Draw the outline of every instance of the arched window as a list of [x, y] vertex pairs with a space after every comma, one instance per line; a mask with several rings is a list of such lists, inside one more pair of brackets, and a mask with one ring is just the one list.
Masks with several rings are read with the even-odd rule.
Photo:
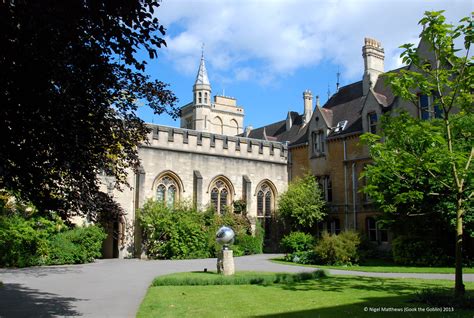
[[178, 200], [179, 192], [179, 187], [178, 183], [172, 176], [165, 174], [164, 176], [160, 177], [156, 183], [156, 200], [164, 203], [169, 207], [173, 207]]
[[202, 102], [202, 94], [200, 91], [198, 94], [198, 103], [201, 104]]
[[233, 118], [230, 122], [231, 129], [233, 130], [236, 135], [239, 134], [239, 127], [237, 121], [234, 119]]
[[232, 201], [230, 188], [228, 184], [223, 180], [219, 178], [215, 181], [213, 183], [210, 189], [211, 197], [211, 204], [214, 210], [220, 214], [224, 214], [230, 205]]
[[272, 189], [268, 183], [264, 181], [259, 187], [257, 191], [257, 217], [271, 217], [273, 213], [274, 208], [274, 194]]
[[221, 134], [223, 134], [223, 122], [221, 118], [217, 116], [214, 119], [214, 124], [216, 128], [216, 133]]
[[204, 94], [204, 103], [207, 104], [208, 102], [208, 94], [206, 91]]

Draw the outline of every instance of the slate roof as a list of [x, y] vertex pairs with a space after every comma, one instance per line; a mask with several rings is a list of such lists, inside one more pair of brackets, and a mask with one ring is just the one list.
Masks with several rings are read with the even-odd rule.
[[355, 132], [362, 130], [362, 121], [360, 120], [360, 114], [366, 97], [363, 94], [362, 80], [340, 88], [326, 103], [322, 108], [322, 112], [328, 120], [327, 121], [330, 127], [335, 127], [340, 122], [348, 120], [344, 130], [338, 132], [332, 131], [328, 136], [328, 138]]
[[286, 130], [286, 119], [261, 127], [251, 130], [251, 131], [248, 137], [250, 138], [267, 140], [283, 142], [288, 142], [292, 144], [296, 142], [303, 143], [307, 141], [306, 127], [303, 127], [303, 115], [293, 111], [290, 111], [287, 116], [291, 116], [292, 125], [289, 131]]
[[[341, 87], [335, 94], [334, 93], [320, 110], [323, 117], [328, 126], [332, 128], [336, 127], [339, 122], [348, 121], [343, 131], [338, 131], [332, 130], [327, 138], [336, 138], [342, 136], [359, 132], [363, 130], [361, 114], [367, 96], [363, 95], [363, 80]], [[284, 142], [288, 142], [290, 147], [306, 144], [309, 138], [307, 130], [309, 125], [303, 125], [303, 115], [296, 112], [289, 112], [287, 116], [291, 116], [292, 122], [292, 126], [290, 130], [286, 131], [286, 119], [261, 127], [252, 130], [249, 135], [250, 138]], [[395, 98], [390, 88], [386, 85], [383, 77], [379, 77], [372, 91], [375, 98], [383, 109], [389, 109], [393, 103]], [[405, 66], [388, 72], [396, 72], [408, 68]]]

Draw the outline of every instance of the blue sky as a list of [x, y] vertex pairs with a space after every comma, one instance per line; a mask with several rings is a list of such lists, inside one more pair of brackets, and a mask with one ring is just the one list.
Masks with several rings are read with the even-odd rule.
[[[371, 37], [380, 41], [385, 50], [385, 71], [401, 66], [398, 47], [405, 43], [416, 43], [421, 30], [417, 23], [426, 10], [444, 10], [448, 22], [455, 23], [473, 11], [473, 2], [469, 0], [298, 0], [291, 1], [277, 0], [162, 0], [160, 8], [156, 11], [156, 15], [167, 29], [166, 39], [168, 46], [160, 50], [158, 59], [149, 61], [147, 72], [150, 76], [168, 83], [178, 98], [180, 107], [192, 100], [192, 89], [200, 59], [202, 43], [205, 43], [205, 59], [213, 94], [235, 97], [239, 105], [244, 107], [245, 113], [244, 126], [251, 125], [256, 128], [285, 118], [288, 110], [303, 112], [302, 92], [307, 89], [320, 96], [321, 105], [328, 99], [328, 90], [334, 94], [336, 87], [336, 74], [339, 69], [341, 86], [346, 85], [362, 79], [363, 63], [361, 53], [364, 37]], [[145, 106], [140, 106], [139, 116], [146, 121], [169, 126], [179, 126], [179, 121], [174, 121], [167, 115], [155, 115]]]

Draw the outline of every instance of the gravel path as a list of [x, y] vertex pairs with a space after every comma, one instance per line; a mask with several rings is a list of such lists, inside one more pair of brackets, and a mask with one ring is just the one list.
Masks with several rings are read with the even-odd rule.
[[[58, 317], [71, 316], [94, 317], [134, 317], [140, 303], [144, 296], [149, 285], [154, 277], [175, 272], [201, 271], [205, 268], [214, 271], [216, 264], [216, 259], [207, 259], [172, 261], [143, 261], [135, 259], [123, 260], [99, 260], [92, 264], [63, 266], [39, 267], [20, 269], [0, 269], [0, 280], [5, 284], [0, 289], [0, 317]], [[266, 254], [235, 258], [236, 270], [287, 272], [313, 271], [314, 268], [285, 265], [269, 262], [268, 259], [280, 256], [275, 254]], [[351, 275], [377, 277], [443, 279], [454, 279], [454, 275], [446, 274], [371, 273], [351, 271], [329, 270], [332, 275]], [[474, 274], [464, 274], [464, 281], [474, 281]]]

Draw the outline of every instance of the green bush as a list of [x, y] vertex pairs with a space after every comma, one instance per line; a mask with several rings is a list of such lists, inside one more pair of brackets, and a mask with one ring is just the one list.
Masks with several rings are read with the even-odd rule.
[[316, 255], [314, 251], [299, 251], [301, 252], [296, 252], [289, 254], [288, 254], [283, 258], [287, 261], [288, 261], [300, 264], [312, 264], [316, 263]]
[[71, 264], [77, 264], [91, 262], [95, 259], [101, 257], [102, 243], [107, 236], [102, 228], [93, 224], [92, 226], [83, 227], [79, 227], [56, 234], [50, 239], [49, 246], [49, 255], [47, 263], [50, 265]]
[[424, 237], [406, 236], [399, 236], [392, 241], [392, 253], [394, 262], [401, 265], [418, 266], [444, 266], [450, 264], [450, 258], [443, 249], [439, 247], [435, 240], [431, 240]]
[[178, 259], [215, 257], [221, 248], [215, 241], [215, 235], [219, 227], [225, 225], [231, 227], [236, 235], [235, 243], [232, 248], [235, 256], [248, 255], [262, 252], [263, 238], [263, 232], [257, 231], [255, 238], [251, 234], [250, 223], [245, 215], [237, 215], [229, 212], [219, 216], [211, 209], [201, 213], [185, 204], [180, 205], [171, 209], [161, 203], [151, 200], [146, 203], [140, 212], [139, 219], [140, 224], [143, 229], [145, 252], [148, 257], [154, 259]]
[[263, 243], [264, 239], [263, 230], [259, 225], [256, 230], [255, 236], [246, 233], [244, 234], [240, 234], [236, 235], [235, 243], [232, 248], [235, 254], [236, 249], [241, 251], [241, 255], [235, 255], [237, 256], [246, 255], [259, 254], [263, 252]]
[[16, 214], [7, 216], [5, 215], [0, 215], [0, 266], [13, 267], [23, 267], [47, 264], [49, 249], [48, 238], [60, 229], [62, 225], [57, 226], [55, 222], [42, 217], [32, 217], [26, 218]]
[[41, 265], [83, 263], [93, 261], [93, 259], [101, 256], [102, 242], [106, 236], [103, 230], [96, 226], [91, 226], [84, 228], [79, 228], [68, 230], [61, 220], [52, 215], [50, 220], [43, 217], [32, 216], [28, 217], [22, 216], [16, 213], [8, 216], [0, 215], [0, 266], [13, 267], [23, 267]]
[[283, 237], [280, 244], [283, 249], [286, 253], [291, 253], [308, 251], [313, 250], [315, 241], [313, 236], [304, 232], [296, 231], [289, 234]]
[[324, 232], [321, 238], [317, 242], [314, 250], [317, 262], [326, 265], [349, 265], [356, 264], [359, 260], [359, 253], [358, 248], [361, 241], [359, 233], [352, 231], [344, 231], [337, 235], [331, 235], [326, 232]]
[[0, 191], [0, 266], [13, 267], [21, 267], [41, 265], [82, 263], [91, 261], [101, 256], [102, 242], [106, 236], [103, 230], [96, 226], [69, 230], [62, 220], [54, 213], [43, 213], [43, 216], [39, 216], [35, 207], [18, 199], [4, 191]]

